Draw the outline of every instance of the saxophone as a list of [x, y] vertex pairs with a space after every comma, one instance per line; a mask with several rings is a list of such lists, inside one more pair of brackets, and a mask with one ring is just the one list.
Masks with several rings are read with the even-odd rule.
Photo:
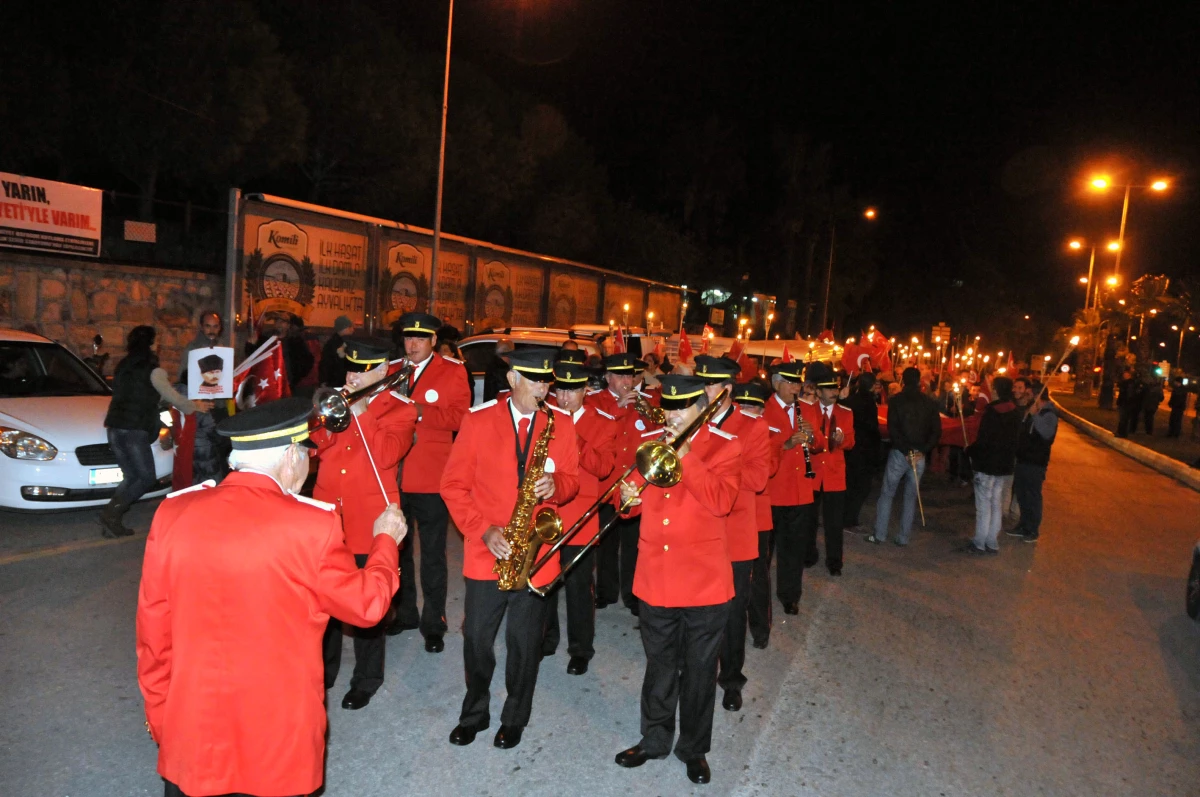
[[552, 410], [539, 400], [538, 409], [546, 413], [547, 423], [534, 445], [518, 492], [517, 501], [510, 520], [503, 530], [503, 536], [511, 549], [508, 558], [497, 558], [492, 571], [498, 575], [498, 589], [505, 591], [524, 590], [528, 584], [528, 575], [542, 544], [552, 544], [562, 535], [562, 520], [553, 509], [543, 508], [534, 514], [534, 510], [539, 501], [535, 494], [535, 485], [545, 473], [544, 469], [555, 424]]

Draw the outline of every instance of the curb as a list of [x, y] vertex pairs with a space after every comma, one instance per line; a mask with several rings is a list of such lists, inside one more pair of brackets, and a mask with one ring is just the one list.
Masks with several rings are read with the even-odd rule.
[[1127, 439], [1118, 438], [1111, 432], [1067, 410], [1061, 404], [1051, 399], [1060, 417], [1077, 429], [1101, 443], [1136, 461], [1173, 479], [1196, 491], [1200, 491], [1200, 470], [1192, 468], [1187, 464], [1158, 453]]

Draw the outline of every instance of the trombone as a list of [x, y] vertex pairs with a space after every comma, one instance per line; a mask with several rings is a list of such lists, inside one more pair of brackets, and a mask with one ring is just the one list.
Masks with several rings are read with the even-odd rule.
[[352, 405], [362, 400], [368, 400], [384, 392], [405, 384], [416, 367], [411, 361], [404, 359], [399, 370], [384, 377], [381, 381], [355, 391], [350, 391], [346, 388], [320, 388], [315, 391], [313, 397], [313, 409], [310, 415], [310, 426], [313, 431], [323, 428], [332, 433], [347, 431], [352, 421]]
[[580, 533], [586, 524], [620, 487], [621, 483], [636, 469], [645, 481], [638, 487], [637, 496], [649, 485], [664, 488], [674, 487], [682, 478], [681, 459], [677, 451], [706, 423], [710, 420], [731, 393], [731, 388], [727, 386], [682, 430], [668, 442], [659, 439], [645, 440], [636, 449], [634, 464], [625, 470], [584, 513], [530, 568], [528, 576], [530, 592], [543, 597], [560, 585], [570, 573], [613, 525], [631, 502], [622, 502], [617, 512], [561, 571], [552, 581], [542, 587], [535, 587], [532, 582], [534, 577], [560, 549]]

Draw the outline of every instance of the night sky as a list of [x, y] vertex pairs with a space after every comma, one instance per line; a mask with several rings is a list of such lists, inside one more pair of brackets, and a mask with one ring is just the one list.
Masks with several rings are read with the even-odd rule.
[[[882, 272], [859, 323], [884, 296], [906, 295], [905, 311], [923, 323], [944, 315], [969, 324], [971, 299], [951, 287], [969, 262], [990, 261], [1029, 313], [1065, 324], [1084, 298], [1076, 278], [1086, 271], [1086, 258], [1071, 257], [1064, 245], [1069, 236], [1115, 238], [1120, 216], [1120, 191], [1103, 198], [1086, 192], [1086, 178], [1098, 170], [1140, 183], [1164, 175], [1174, 182], [1168, 195], [1133, 192], [1122, 273], [1195, 274], [1200, 238], [1189, 222], [1200, 210], [1194, 185], [1200, 127], [1200, 50], [1195, 46], [1196, 16], [1182, 4], [1119, 8], [1088, 3], [988, 4], [933, 5], [905, 3], [806, 4], [762, 1], [656, 2], [649, 0], [459, 0], [454, 53], [562, 108], [572, 125], [594, 146], [616, 193], [653, 207], [661, 195], [661, 163], [679, 124], [701, 124], [714, 114], [733, 127], [746, 159], [748, 189], [735, 214], [739, 224], [752, 224], [772, 203], [767, 153], [772, 129], [788, 129], [831, 144], [838, 178], [851, 186], [857, 201], [879, 207], [878, 225], [845, 233], [875, 236]], [[439, 3], [421, 2], [395, 12], [398, 25], [443, 46], [445, 12]], [[907, 318], [881, 319], [899, 327]]]

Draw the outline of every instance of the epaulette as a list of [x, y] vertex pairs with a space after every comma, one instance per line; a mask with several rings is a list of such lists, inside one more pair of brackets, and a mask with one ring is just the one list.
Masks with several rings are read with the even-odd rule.
[[776, 428], [772, 426], [768, 426], [769, 431], [776, 434], [780, 434], [783, 430]]
[[585, 396], [592, 396], [603, 392], [604, 388], [592, 389], [590, 388], [585, 390]]
[[817, 399], [811, 399], [801, 396], [797, 400], [807, 405], [812, 406], [817, 403]]
[[567, 411], [557, 406], [548, 403], [544, 405], [551, 409], [564, 415], [571, 415]]
[[497, 404], [498, 399], [493, 399], [489, 401], [475, 406], [470, 408], [470, 412], [474, 413]]
[[736, 435], [733, 435], [718, 428], [710, 425], [709, 428], [710, 432], [731, 441], [737, 439]]
[[742, 415], [758, 420], [762, 416], [752, 414], [740, 408], [739, 411]]
[[406, 403], [412, 404], [416, 403], [411, 400], [411, 399], [397, 391], [390, 391], [391, 395], [396, 398]]
[[330, 503], [307, 497], [300, 495], [292, 494], [292, 497], [298, 501], [327, 511], [333, 511], [337, 508], [335, 504]]
[[597, 413], [602, 416], [611, 420], [616, 420], [615, 416], [611, 415], [603, 410], [596, 408], [594, 408]]
[[165, 497], [169, 499], [174, 498], [189, 493], [205, 489], [208, 489], [216, 486], [216, 481], [211, 479], [195, 485], [170, 493]]
[[464, 362], [461, 360], [443, 355], [441, 355], [443, 359], [450, 362], [455, 364], [464, 365]]
[[649, 432], [644, 433], [640, 436], [643, 438], [661, 434], [665, 431], [665, 428], [660, 427], [659, 429], [653, 430]]
[[653, 398], [653, 395], [639, 389], [635, 391], [641, 396], [648, 399]]

